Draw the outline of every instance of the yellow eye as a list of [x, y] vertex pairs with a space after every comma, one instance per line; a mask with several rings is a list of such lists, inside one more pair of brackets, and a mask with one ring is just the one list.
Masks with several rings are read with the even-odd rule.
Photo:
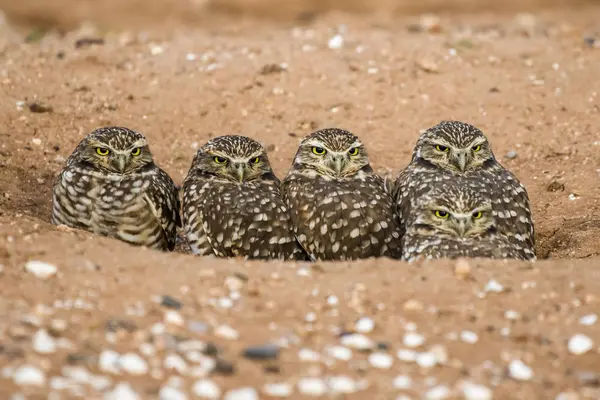
[[435, 210], [437, 211], [434, 211], [435, 216], [442, 219], [447, 219], [449, 217], [449, 213], [445, 211], [439, 210]]
[[313, 153], [317, 155], [322, 155], [326, 154], [326, 150], [320, 147], [313, 147], [312, 150]]
[[482, 218], [483, 214], [481, 211], [480, 211], [473, 213], [472, 216], [474, 219], [478, 219]]
[[139, 156], [141, 153], [141, 148], [137, 147], [139, 148], [135, 148], [131, 153], [132, 156]]
[[351, 156], [357, 156], [359, 153], [359, 149], [356, 147], [352, 148], [351, 148], [348, 153]]
[[223, 157], [216, 156], [215, 155], [214, 160], [217, 164], [222, 164], [226, 163], [227, 159]]
[[260, 157], [256, 157], [255, 159], [254, 157], [253, 163], [256, 164], [260, 163], [261, 159]]
[[481, 149], [481, 145], [475, 145], [477, 146], [473, 146], [472, 149], [475, 152], [479, 152]]
[[449, 150], [450, 149], [446, 146], [440, 145], [435, 145], [435, 149], [441, 152], [448, 152]]
[[107, 156], [109, 153], [110, 152], [109, 149], [98, 147], [96, 150], [97, 154], [101, 156]]

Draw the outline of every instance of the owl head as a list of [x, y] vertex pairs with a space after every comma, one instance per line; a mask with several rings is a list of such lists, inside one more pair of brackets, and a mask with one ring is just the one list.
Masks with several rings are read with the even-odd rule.
[[266, 176], [270, 177], [273, 173], [265, 150], [261, 144], [254, 140], [247, 137], [234, 135], [225, 135], [211, 140], [199, 149], [194, 159], [192, 166], [195, 171], [214, 176], [222, 180], [239, 183], [249, 182]]
[[332, 179], [338, 179], [352, 177], [359, 173], [360, 171], [371, 172], [372, 170], [369, 164], [368, 155], [361, 141], [353, 134], [345, 130], [332, 128], [320, 130], [313, 133], [306, 137], [301, 143], [294, 159], [293, 169], [302, 171], [315, 172], [321, 176]]
[[104, 127], [93, 131], [84, 138], [77, 147], [72, 156], [69, 158], [68, 163], [82, 163], [102, 171], [118, 174], [128, 174], [139, 170], [150, 164], [153, 164], [153, 158], [146, 139], [142, 134], [133, 130], [123, 127]]
[[492, 213], [492, 206], [491, 201], [482, 198], [477, 192], [455, 182], [450, 182], [433, 188], [418, 200], [414, 210], [409, 217], [408, 225], [424, 234], [433, 235], [444, 235], [452, 237], [464, 238], [475, 237], [495, 230], [494, 217]]
[[480, 168], [487, 163], [494, 163], [495, 159], [486, 136], [476, 127], [459, 121], [443, 121], [437, 125], [429, 129], [420, 136], [413, 153], [413, 160], [418, 159], [432, 164], [437, 167], [457, 173], [462, 173]]

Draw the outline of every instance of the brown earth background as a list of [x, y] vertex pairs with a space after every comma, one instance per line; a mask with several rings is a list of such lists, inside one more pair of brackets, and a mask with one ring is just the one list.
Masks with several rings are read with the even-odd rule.
[[[225, 400], [253, 399], [229, 390], [253, 388], [260, 398], [275, 398], [272, 383], [291, 390], [286, 398], [309, 398], [302, 381], [311, 376], [326, 386], [323, 398], [430, 399], [600, 399], [600, 323], [588, 323], [600, 310], [600, 1], [391, 1], [176, 0], [166, 1], [0, 0], [0, 257], [0, 398], [59, 398], [126, 398], [114, 388], [123, 382], [141, 398], [195, 399], [194, 385], [203, 378], [218, 385]], [[264, 143], [278, 177], [284, 176], [302, 136], [320, 128], [335, 126], [353, 131], [365, 141], [378, 174], [393, 176], [407, 164], [419, 132], [445, 119], [460, 119], [484, 130], [500, 162], [516, 174], [529, 191], [536, 227], [539, 262], [529, 263], [470, 260], [466, 265], [447, 260], [410, 265], [385, 259], [356, 262], [305, 264], [222, 260], [156, 252], [79, 232], [62, 232], [49, 224], [52, 183], [67, 157], [86, 133], [102, 125], [125, 125], [147, 135], [157, 163], [181, 184], [197, 147], [221, 134], [246, 134]], [[143, 374], [104, 370], [99, 360], [105, 350], [139, 353], [150, 368]], [[341, 333], [353, 332], [358, 318], [372, 319], [375, 328], [361, 333], [379, 344], [372, 349], [350, 351]], [[273, 342], [282, 346], [277, 358], [257, 362], [241, 355], [243, 348]], [[31, 259], [55, 264], [59, 272], [47, 279], [38, 279], [24, 268]], [[45, 378], [40, 385], [16, 384], [15, 377], [22, 366], [37, 368]], [[215, 369], [198, 370], [198, 360], [182, 342], [201, 342], [203, 356], [218, 363]], [[60, 345], [45, 354], [34, 344], [41, 331]], [[571, 345], [579, 333], [593, 342], [585, 354], [575, 354]], [[518, 359], [533, 371], [525, 380], [510, 369]], [[413, 330], [425, 338], [413, 349], [403, 339]], [[166, 294], [182, 303], [175, 311], [160, 303]], [[329, 49], [328, 40], [338, 33], [345, 39], [340, 49]], [[314, 349], [320, 360], [307, 361], [300, 349]], [[392, 366], [382, 367], [372, 360], [391, 355]], [[414, 351], [418, 362], [398, 358], [404, 350]], [[504, 286], [500, 292], [485, 290], [491, 280]], [[437, 359], [435, 367], [419, 362], [433, 353]], [[397, 376], [410, 377], [411, 385], [401, 388]], [[223, 335], [223, 325], [234, 329], [238, 336]], [[108, 377], [108, 384], [93, 386], [97, 377]], [[167, 363], [178, 356], [186, 368]], [[476, 397], [465, 387], [479, 387]]]

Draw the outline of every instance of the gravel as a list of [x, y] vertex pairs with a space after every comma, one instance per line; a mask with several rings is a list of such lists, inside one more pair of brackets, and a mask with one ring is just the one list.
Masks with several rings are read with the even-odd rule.
[[30, 261], [26, 263], [25, 268], [29, 273], [31, 273], [38, 278], [43, 280], [47, 279], [56, 275], [58, 269], [55, 265], [41, 261], [37, 261], [33, 260], [35, 261]]
[[589, 352], [593, 347], [593, 341], [587, 336], [583, 334], [576, 334], [569, 339], [568, 344], [568, 349], [570, 353], [575, 355], [579, 355]]
[[23, 386], [36, 386], [40, 387], [45, 385], [46, 379], [44, 372], [40, 369], [36, 367], [28, 365], [23, 365], [16, 370], [13, 375], [13, 380], [16, 385]]
[[315, 377], [306, 377], [298, 380], [297, 386], [300, 393], [309, 396], [321, 396], [327, 393], [328, 389], [326, 384], [323, 379]]
[[192, 389], [193, 394], [198, 397], [208, 399], [218, 399], [221, 395], [221, 391], [219, 387], [216, 383], [211, 380], [207, 379], [198, 380], [193, 384]]
[[249, 359], [258, 360], [264, 360], [275, 359], [278, 357], [280, 349], [279, 346], [272, 344], [265, 344], [265, 345], [250, 347], [246, 348], [243, 353], [243, 356]]
[[509, 374], [513, 379], [521, 381], [526, 381], [532, 379], [534, 375], [532, 369], [525, 364], [520, 360], [513, 360], [509, 365]]

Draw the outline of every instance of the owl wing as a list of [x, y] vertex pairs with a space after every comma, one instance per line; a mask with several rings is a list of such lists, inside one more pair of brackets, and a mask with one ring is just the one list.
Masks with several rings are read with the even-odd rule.
[[181, 226], [179, 193], [176, 186], [168, 174], [158, 167], [157, 172], [152, 178], [153, 182], [149, 190], [144, 191], [144, 199], [149, 206], [153, 215], [161, 227], [169, 250], [174, 250], [177, 238], [177, 228]]

